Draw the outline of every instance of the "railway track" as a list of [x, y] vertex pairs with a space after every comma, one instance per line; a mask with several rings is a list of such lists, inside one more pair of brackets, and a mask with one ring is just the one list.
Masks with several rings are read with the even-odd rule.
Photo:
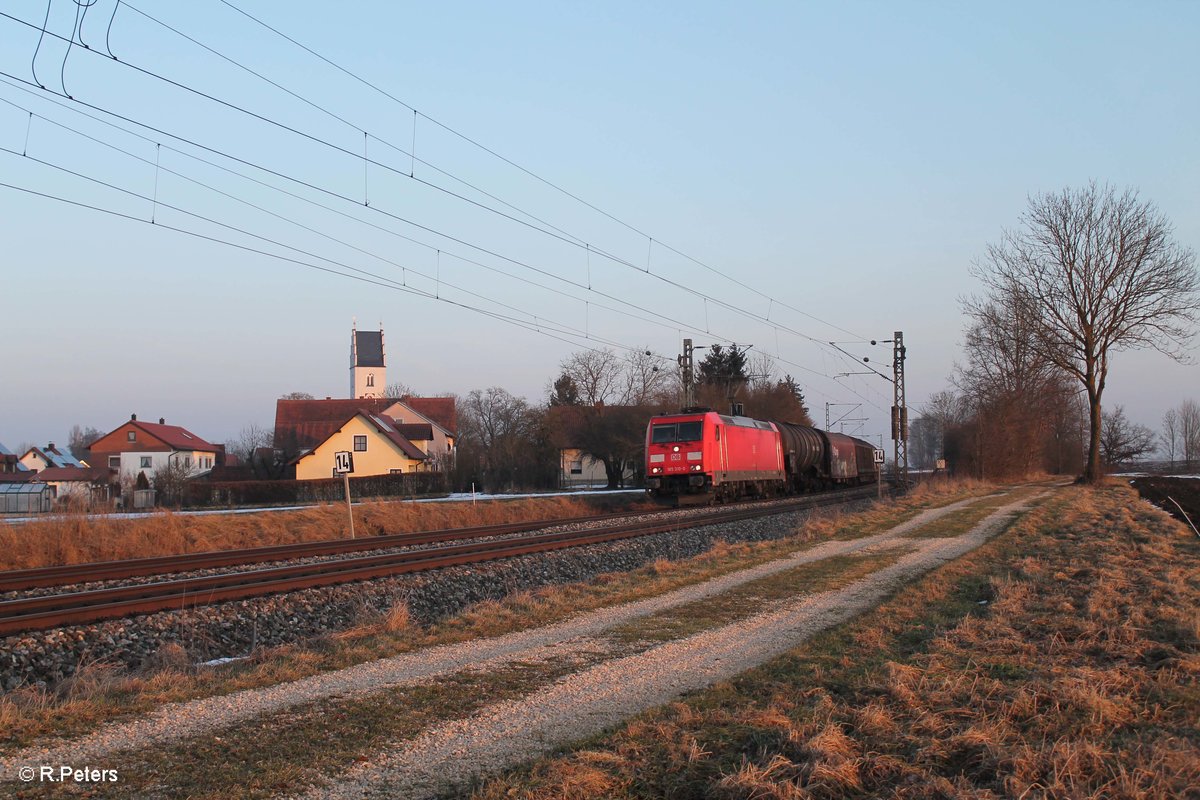
[[[809, 496], [784, 503], [742, 506], [683, 519], [638, 521], [574, 531], [538, 533], [504, 539], [444, 545], [396, 553], [353, 555], [338, 559], [203, 576], [25, 598], [0, 602], [0, 636], [167, 610], [178, 610], [226, 601], [332, 585], [637, 537], [706, 525], [738, 521], [874, 496], [875, 488]], [[256, 548], [251, 551], [232, 551], [227, 554], [208, 553], [164, 559], [136, 559], [136, 570], [154, 569], [152, 562], [160, 562], [160, 573], [180, 572], [179, 562], [187, 561], [186, 570], [199, 569], [195, 564], [206, 563], [208, 567], [248, 563], [244, 560], [216, 560], [219, 556], [251, 553], [264, 556], [263, 560], [280, 560], [278, 548]], [[561, 524], [549, 522], [397, 535], [395, 540], [378, 548], [431, 543], [435, 534], [442, 534], [442, 540], [492, 536]], [[95, 580], [98, 573], [112, 577], [120, 561], [96, 565], [77, 565], [81, 575], [85, 566], [97, 569], [86, 580]], [[313, 546], [335, 548], [345, 542], [311, 543], [304, 555], [314, 555]], [[288, 545], [289, 558], [297, 558], [300, 546]], [[130, 577], [129, 571], [116, 577]]]
[[81, 583], [184, 572], [384, 549], [517, 533], [570, 524], [578, 524], [647, 514], [646, 510], [609, 514], [573, 517], [443, 530], [413, 532], [349, 539], [326, 540], [249, 548], [76, 564], [72, 565], [0, 571], [0, 593]]

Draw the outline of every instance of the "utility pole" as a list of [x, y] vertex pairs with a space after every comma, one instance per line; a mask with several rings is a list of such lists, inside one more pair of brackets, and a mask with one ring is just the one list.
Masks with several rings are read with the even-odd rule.
[[680, 367], [683, 390], [682, 409], [690, 408], [696, 406], [695, 395], [695, 386], [693, 344], [692, 338], [683, 339], [683, 353], [676, 359]]
[[905, 394], [904, 362], [906, 358], [906, 349], [903, 343], [903, 332], [896, 331], [893, 338], [894, 404], [891, 410], [892, 422], [892, 437], [894, 441], [894, 453], [896, 468], [900, 473], [900, 479], [907, 487], [908, 475], [907, 442], [908, 433], [907, 414]]

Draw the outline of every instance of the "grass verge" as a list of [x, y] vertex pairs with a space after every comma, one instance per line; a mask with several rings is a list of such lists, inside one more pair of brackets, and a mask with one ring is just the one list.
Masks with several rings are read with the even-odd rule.
[[[163, 511], [146, 518], [131, 519], [120, 516], [90, 516], [84, 513], [55, 514], [44, 519], [18, 525], [0, 524], [0, 570], [16, 569], [254, 547], [350, 537], [345, 505], [327, 504], [291, 511], [196, 516]], [[357, 535], [378, 535], [590, 515], [617, 509], [654, 508], [643, 497], [636, 496], [602, 496], [591, 499], [565, 496], [491, 501], [474, 504], [468, 502], [414, 503], [397, 500], [361, 503], [353, 507]]]
[[1200, 542], [1165, 515], [1140, 503], [1127, 487], [1066, 488], [985, 546], [903, 589], [873, 612], [819, 636], [782, 658], [680, 702], [641, 716], [613, 734], [484, 782], [471, 793], [474, 800], [701, 797], [747, 800], [753, 798], [932, 797], [1110, 797], [1173, 798], [1193, 796], [1200, 783], [1200, 737], [1195, 710], [1200, 706], [1200, 620], [1195, 613], [1200, 592]]
[[1043, 491], [1045, 487], [1020, 487], [1009, 492], [987, 496], [969, 506], [938, 518], [907, 532], [905, 536], [909, 538], [952, 538], [973, 527], [1001, 507], [1029, 499]]

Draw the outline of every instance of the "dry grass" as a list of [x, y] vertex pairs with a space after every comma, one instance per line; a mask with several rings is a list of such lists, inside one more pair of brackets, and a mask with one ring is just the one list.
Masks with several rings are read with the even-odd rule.
[[[348, 519], [344, 505], [333, 503], [294, 511], [196, 516], [163, 511], [148, 518], [130, 519], [115, 515], [91, 516], [80, 513], [68, 513], [18, 525], [0, 525], [0, 569], [14, 569], [252, 547], [349, 537]], [[573, 497], [547, 497], [478, 503], [417, 503], [398, 501], [365, 503], [354, 507], [356, 535], [367, 536], [588, 515], [602, 512], [601, 503]], [[600, 501], [606, 506], [651, 507], [639, 498]]]
[[[95, 728], [98, 724], [148, 711], [164, 704], [267, 686], [431, 646], [502, 634], [555, 622], [584, 611], [650, 597], [790, 554], [810, 541], [866, 535], [894, 525], [927, 508], [991, 489], [972, 485], [883, 503], [859, 514], [825, 514], [812, 517], [788, 539], [748, 544], [717, 541], [706, 553], [683, 561], [661, 559], [633, 572], [602, 574], [592, 581], [514, 593], [501, 601], [485, 601], [427, 629], [413, 622], [403, 604], [357, 628], [330, 635], [312, 643], [261, 650], [248, 659], [215, 669], [194, 669], [168, 647], [150, 668], [140, 673], [115, 675], [107, 691], [76, 701], [49, 690], [28, 687], [0, 696], [0, 751], [21, 747], [46, 736], [76, 735]], [[560, 516], [568, 513], [556, 504], [545, 516]]]
[[1182, 526], [1138, 501], [1128, 487], [1069, 488], [984, 548], [937, 571], [864, 617], [825, 634], [782, 659], [639, 719], [581, 751], [553, 758], [483, 784], [474, 794], [479, 800], [556, 798], [578, 768], [609, 797], [821, 798], [862, 797], [1096, 797], [1169, 798], [1196, 796], [1200, 785], [1200, 732], [1195, 721], [1200, 702], [1200, 544]]

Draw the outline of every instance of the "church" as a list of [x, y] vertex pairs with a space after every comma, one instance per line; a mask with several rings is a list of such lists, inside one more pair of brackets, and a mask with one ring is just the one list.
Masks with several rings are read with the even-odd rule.
[[384, 345], [384, 334], [381, 323], [379, 331], [358, 331], [356, 323], [352, 325], [350, 393], [350, 398], [375, 398], [384, 397], [386, 393], [386, 367]]

